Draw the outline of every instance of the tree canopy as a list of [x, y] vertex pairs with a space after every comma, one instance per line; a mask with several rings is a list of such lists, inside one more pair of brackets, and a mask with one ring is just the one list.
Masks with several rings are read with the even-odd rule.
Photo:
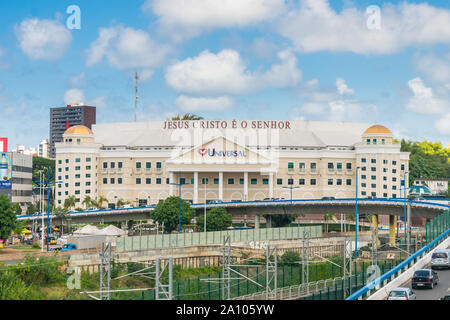
[[[179, 221], [179, 197], [171, 196], [165, 200], [158, 203], [152, 213], [152, 219], [156, 221], [160, 224], [164, 223], [164, 230], [170, 233], [171, 232], [178, 229]], [[181, 225], [189, 224], [195, 213], [195, 209], [191, 208], [190, 203], [182, 199], [181, 200]]]
[[410, 185], [412, 185], [415, 179], [422, 178], [450, 178], [450, 148], [443, 148], [441, 143], [437, 142], [435, 143], [427, 141], [419, 142], [401, 140], [401, 152], [410, 152], [409, 177]]
[[4, 195], [0, 195], [0, 239], [5, 239], [10, 236], [12, 231], [16, 228], [17, 224], [16, 213], [15, 209], [11, 203], [10, 199]]
[[183, 115], [182, 116], [178, 115], [170, 118], [170, 120], [203, 120], [204, 118], [200, 116], [193, 114], [187, 113]]
[[52, 159], [45, 158], [39, 157], [33, 157], [33, 161], [32, 178], [33, 181], [39, 181], [40, 177], [39, 170], [43, 171], [44, 177], [44, 181], [48, 181], [48, 167], [52, 168], [51, 169], [50, 176], [50, 181], [55, 181], [55, 165], [56, 161]]
[[[206, 214], [206, 231], [219, 231], [224, 230], [228, 227], [232, 225], [232, 218], [231, 214], [227, 213], [226, 209], [217, 207], [209, 210]], [[199, 230], [204, 231], [204, 216], [202, 213], [197, 220], [197, 225]]]

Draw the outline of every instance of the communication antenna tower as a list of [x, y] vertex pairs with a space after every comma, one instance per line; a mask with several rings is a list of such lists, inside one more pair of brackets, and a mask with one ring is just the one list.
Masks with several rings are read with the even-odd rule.
[[137, 105], [139, 97], [138, 94], [138, 85], [139, 77], [137, 72], [135, 72], [135, 97], [134, 114], [134, 120], [136, 123], [137, 119]]

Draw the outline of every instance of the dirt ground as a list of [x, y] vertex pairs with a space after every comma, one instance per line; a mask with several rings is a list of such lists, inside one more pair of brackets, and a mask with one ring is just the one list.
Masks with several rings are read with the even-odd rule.
[[[37, 258], [42, 257], [51, 257], [55, 255], [55, 252], [41, 252], [41, 249], [15, 249], [11, 247], [8, 247], [0, 249], [0, 263], [14, 263], [18, 261], [23, 260], [28, 254]], [[66, 252], [59, 252], [57, 256], [67, 256], [72, 254], [78, 252], [78, 250], [74, 251]]]

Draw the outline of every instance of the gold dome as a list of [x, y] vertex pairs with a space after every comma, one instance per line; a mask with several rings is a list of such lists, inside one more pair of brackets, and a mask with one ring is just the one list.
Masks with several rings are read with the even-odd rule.
[[77, 126], [70, 127], [70, 128], [66, 130], [64, 134], [78, 134], [89, 135], [93, 135], [93, 133], [88, 127], [81, 125], [75, 125]]
[[387, 128], [381, 125], [374, 125], [370, 127], [363, 133], [366, 134], [385, 134], [392, 135], [392, 132]]

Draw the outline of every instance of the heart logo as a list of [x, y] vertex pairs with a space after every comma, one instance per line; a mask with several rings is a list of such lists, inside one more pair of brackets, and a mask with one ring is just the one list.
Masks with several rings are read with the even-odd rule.
[[203, 148], [204, 149], [199, 149], [198, 151], [201, 156], [205, 156], [207, 152], [207, 149]]

